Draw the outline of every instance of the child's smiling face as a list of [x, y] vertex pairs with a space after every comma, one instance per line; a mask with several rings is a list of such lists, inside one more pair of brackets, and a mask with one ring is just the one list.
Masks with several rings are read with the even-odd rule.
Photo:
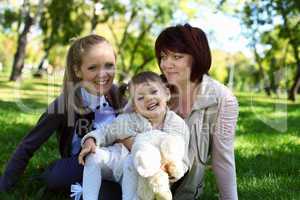
[[133, 96], [133, 100], [134, 106], [135, 111], [143, 116], [149, 120], [153, 123], [157, 123], [164, 119], [167, 107], [167, 101], [168, 101], [170, 97], [170, 93], [168, 89], [163, 86], [159, 83], [151, 81], [146, 81], [148, 82], [133, 85], [132, 89], [131, 87], [131, 92]]

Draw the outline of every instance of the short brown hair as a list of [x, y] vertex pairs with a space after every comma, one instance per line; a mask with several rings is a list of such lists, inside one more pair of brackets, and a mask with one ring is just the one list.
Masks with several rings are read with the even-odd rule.
[[202, 80], [203, 74], [207, 74], [211, 66], [211, 54], [207, 38], [204, 32], [199, 28], [190, 26], [189, 24], [184, 24], [186, 25], [181, 25], [171, 26], [165, 29], [161, 32], [156, 40], [155, 45], [155, 53], [159, 66], [161, 61], [161, 52], [166, 52], [168, 50], [181, 53], [185, 53], [190, 54], [193, 58], [193, 62], [190, 79], [193, 82], [201, 82]]

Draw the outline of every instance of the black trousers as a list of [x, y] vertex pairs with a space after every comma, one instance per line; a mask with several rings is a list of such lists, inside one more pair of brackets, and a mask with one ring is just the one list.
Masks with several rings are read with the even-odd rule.
[[[73, 157], [60, 159], [55, 162], [48, 168], [44, 172], [41, 177], [42, 179], [50, 190], [65, 190], [70, 193], [70, 188], [71, 184], [75, 184], [77, 182], [82, 184], [83, 166], [78, 163], [77, 157]], [[102, 181], [99, 197], [104, 200], [122, 200], [122, 195], [121, 188], [119, 184], [111, 181]]]

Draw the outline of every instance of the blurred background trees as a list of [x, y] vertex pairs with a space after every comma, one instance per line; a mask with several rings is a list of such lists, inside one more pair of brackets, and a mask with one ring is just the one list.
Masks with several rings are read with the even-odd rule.
[[[118, 81], [127, 81], [131, 75], [143, 70], [150, 70], [159, 71], [154, 54], [154, 42], [157, 35], [163, 28], [171, 24], [192, 20], [199, 11], [197, 7], [204, 5], [212, 7], [216, 11], [225, 13], [239, 19], [242, 27], [242, 33], [248, 40], [248, 45], [251, 55], [247, 55], [241, 51], [232, 53], [221, 49], [212, 49], [213, 59], [213, 66], [210, 74], [233, 89], [240, 91], [251, 91], [264, 92], [268, 95], [279, 96], [285, 94], [288, 99], [294, 101], [300, 86], [300, 57], [299, 53], [300, 33], [300, 1], [294, 0], [226, 0], [203, 1], [191, 0], [114, 0], [71, 0], [67, 1], [55, 0], [7, 0], [0, 2], [0, 60], [2, 71], [8, 73], [10, 81], [15, 81], [21, 78], [24, 69], [35, 77], [42, 77], [44, 74], [63, 69], [67, 47], [73, 39], [89, 33], [96, 33], [104, 36], [114, 44], [118, 58], [118, 70], [117, 77]], [[210, 40], [214, 39], [213, 34], [204, 29], [208, 34]], [[183, 16], [182, 20], [178, 19]]]

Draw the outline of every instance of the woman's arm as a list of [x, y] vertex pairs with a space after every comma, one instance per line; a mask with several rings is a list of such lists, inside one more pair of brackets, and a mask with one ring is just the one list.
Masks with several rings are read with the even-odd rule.
[[219, 114], [217, 121], [216, 130], [213, 136], [212, 147], [212, 168], [215, 174], [221, 200], [237, 200], [238, 198], [237, 193], [236, 174], [234, 154], [234, 142], [235, 132], [238, 115], [238, 103], [236, 99], [233, 95], [228, 95], [221, 99]]
[[4, 191], [14, 186], [20, 177], [23, 173], [29, 161], [35, 152], [43, 143], [47, 141], [50, 136], [58, 129], [61, 123], [62, 119], [61, 115], [53, 114], [53, 108], [55, 102], [49, 106], [46, 112], [42, 114], [36, 125], [22, 140], [19, 144], [9, 160], [4, 171], [4, 172], [0, 178], [0, 191]]

